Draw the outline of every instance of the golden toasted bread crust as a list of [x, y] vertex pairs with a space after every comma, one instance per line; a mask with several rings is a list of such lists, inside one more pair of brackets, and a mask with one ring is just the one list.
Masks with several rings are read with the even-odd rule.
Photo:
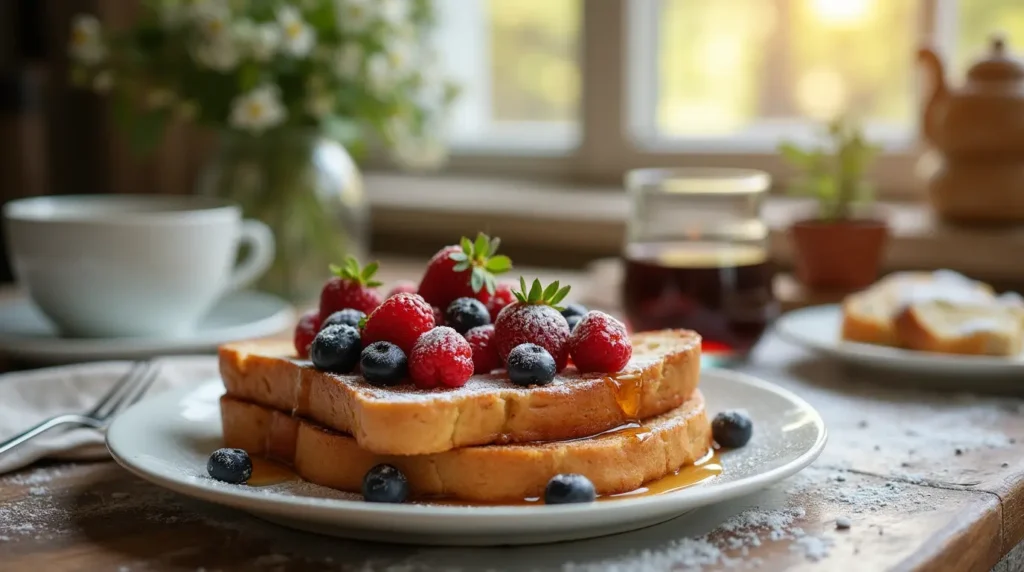
[[700, 391], [696, 392], [680, 407], [645, 422], [639, 427], [631, 426], [594, 437], [562, 442], [471, 447], [427, 455], [413, 456], [377, 455], [361, 449], [353, 438], [266, 407], [242, 401], [226, 395], [221, 399], [225, 446], [245, 449], [255, 456], [266, 457], [292, 465], [299, 476], [313, 483], [350, 492], [359, 492], [366, 472], [376, 464], [387, 463], [398, 467], [408, 479], [413, 497], [440, 497], [481, 502], [506, 502], [541, 496], [549, 478], [560, 473], [581, 473], [593, 482], [598, 494], [612, 494], [630, 491], [692, 463], [707, 453], [711, 444], [711, 430]]
[[951, 354], [972, 355], [1013, 356], [1021, 352], [1024, 339], [1024, 325], [1011, 331], [995, 331], [984, 329], [968, 330], [952, 335], [941, 333], [929, 325], [923, 314], [928, 309], [921, 305], [916, 305], [907, 308], [898, 315], [895, 321], [895, 330], [905, 347], [915, 350]]
[[420, 455], [485, 444], [565, 440], [596, 434], [632, 421], [656, 416], [681, 406], [698, 386], [700, 362], [700, 336], [690, 331], [670, 330], [638, 334], [633, 338], [634, 358], [624, 370], [614, 375], [578, 374], [571, 368], [547, 386], [524, 388], [515, 386], [503, 375], [474, 376], [462, 389], [419, 390], [410, 385], [387, 388], [372, 387], [356, 375], [336, 375], [317, 371], [305, 362], [295, 361], [290, 346], [279, 342], [245, 342], [222, 346], [219, 352], [221, 373], [228, 395], [306, 419], [333, 430], [352, 435], [360, 448], [372, 453], [396, 455]]

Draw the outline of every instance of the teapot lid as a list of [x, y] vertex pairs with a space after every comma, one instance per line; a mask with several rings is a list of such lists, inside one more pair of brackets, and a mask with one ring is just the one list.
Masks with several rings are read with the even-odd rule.
[[980, 81], [984, 82], [999, 81], [1019, 81], [1024, 79], [1024, 66], [1007, 53], [1005, 37], [997, 34], [992, 36], [989, 41], [989, 51], [986, 57], [975, 62], [967, 72], [968, 81]]

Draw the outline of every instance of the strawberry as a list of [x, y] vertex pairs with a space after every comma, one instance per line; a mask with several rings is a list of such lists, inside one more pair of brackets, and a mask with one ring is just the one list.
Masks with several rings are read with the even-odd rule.
[[513, 285], [504, 282], [497, 285], [494, 293], [486, 303], [492, 323], [496, 320], [499, 313], [504, 307], [514, 302], [516, 299], [513, 293]]
[[293, 337], [294, 346], [298, 357], [301, 359], [305, 359], [309, 357], [309, 350], [310, 346], [320, 329], [321, 323], [319, 312], [316, 310], [312, 310], [303, 314], [298, 322]]
[[520, 344], [532, 343], [543, 347], [555, 360], [557, 372], [565, 369], [568, 359], [568, 341], [570, 334], [568, 324], [556, 304], [565, 298], [571, 288], [568, 286], [560, 288], [557, 281], [545, 288], [536, 279], [528, 290], [525, 280], [520, 278], [522, 291], [513, 291], [517, 301], [502, 309], [495, 322], [495, 339], [500, 359], [505, 363], [511, 350]]
[[439, 326], [423, 334], [416, 342], [409, 356], [409, 374], [416, 386], [422, 389], [431, 389], [439, 385], [447, 387], [460, 387], [468, 381], [474, 372], [473, 352], [469, 342], [452, 328], [444, 326]]
[[325, 319], [335, 312], [349, 308], [358, 310], [368, 315], [382, 302], [381, 295], [374, 289], [382, 283], [372, 279], [379, 266], [377, 262], [370, 263], [365, 268], [361, 268], [357, 259], [350, 256], [345, 261], [344, 266], [331, 265], [330, 269], [334, 276], [326, 283], [321, 292], [320, 303], [320, 319]]
[[574, 364], [580, 372], [592, 372], [613, 373], [622, 370], [628, 362], [632, 354], [631, 340], [624, 324], [607, 314], [599, 311], [590, 311], [581, 319], [569, 338], [569, 350]]
[[444, 309], [454, 300], [461, 297], [472, 297], [486, 303], [496, 290], [494, 275], [508, 271], [513, 266], [508, 256], [495, 254], [501, 241], [497, 238], [492, 239], [480, 232], [474, 242], [464, 236], [458, 245], [447, 246], [435, 254], [428, 263], [426, 271], [420, 283], [418, 293], [432, 305]]
[[362, 342], [365, 347], [377, 341], [387, 341], [396, 345], [408, 356], [419, 336], [435, 327], [435, 320], [433, 309], [418, 294], [400, 293], [385, 300], [367, 318], [362, 331]]

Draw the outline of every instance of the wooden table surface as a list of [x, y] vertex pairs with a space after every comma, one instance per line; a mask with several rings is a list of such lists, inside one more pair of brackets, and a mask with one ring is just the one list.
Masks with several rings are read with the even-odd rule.
[[[397, 571], [470, 570], [781, 570], [916, 570], [1013, 572], [1024, 569], [1024, 399], [906, 390], [884, 374], [849, 369], [813, 356], [769, 334], [739, 369], [777, 383], [798, 393], [821, 411], [831, 435], [824, 453], [809, 469], [763, 492], [690, 513], [680, 519], [636, 532], [588, 541], [522, 548], [430, 548], [355, 542], [301, 533], [266, 523], [249, 515], [168, 492], [136, 478], [110, 461], [72, 464], [48, 464], [0, 477], [0, 570], [390, 570]], [[413, 267], [397, 263], [385, 266], [385, 280], [408, 276]], [[585, 276], [558, 272], [586, 295]], [[837, 517], [850, 519], [849, 530], [836, 529]]]

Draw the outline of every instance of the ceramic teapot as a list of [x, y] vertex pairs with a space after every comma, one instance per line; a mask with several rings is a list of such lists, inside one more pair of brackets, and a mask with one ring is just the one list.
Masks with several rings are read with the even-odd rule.
[[1006, 41], [1002, 36], [996, 35], [990, 38], [986, 56], [976, 61], [969, 69], [963, 86], [957, 89], [950, 85], [945, 75], [943, 62], [933, 49], [925, 48], [920, 50], [919, 55], [925, 74], [930, 77], [931, 89], [926, 92], [927, 97], [921, 121], [923, 133], [927, 141], [948, 159], [960, 158], [1009, 159], [1014, 158], [1024, 162], [1024, 65], [1010, 56]]

